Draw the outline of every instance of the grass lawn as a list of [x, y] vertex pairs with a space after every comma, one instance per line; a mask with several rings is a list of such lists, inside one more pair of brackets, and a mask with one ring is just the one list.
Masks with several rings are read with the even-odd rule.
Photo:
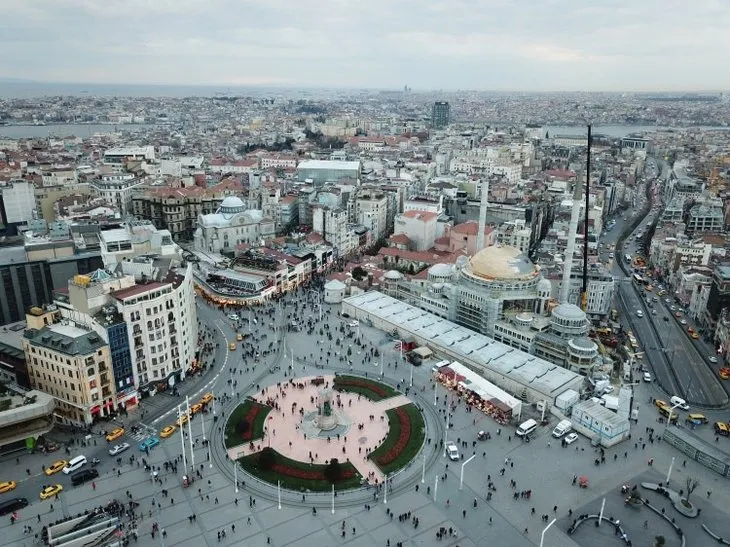
[[[258, 403], [250, 399], [247, 399], [233, 410], [228, 419], [225, 426], [225, 446], [228, 448], [259, 439], [263, 438], [266, 418], [271, 409], [270, 407]], [[252, 413], [254, 408], [258, 409], [250, 426], [246, 434], [250, 433], [250, 437], [244, 438], [242, 434], [237, 431], [237, 425], [241, 420], [245, 420]]]
[[[422, 416], [416, 405], [408, 404], [395, 409], [385, 411], [389, 420], [389, 431], [385, 441], [368, 456], [384, 473], [391, 473], [405, 467], [417, 454], [425, 440], [425, 424]], [[398, 415], [397, 409], [402, 410], [409, 424], [408, 431], [405, 431]], [[380, 461], [383, 457], [392, 461], [385, 463]], [[401, 440], [402, 433], [404, 436]]]
[[[240, 458], [238, 461], [245, 470], [256, 477], [273, 485], [277, 485], [277, 481], [281, 482], [282, 488], [303, 492], [310, 491], [331, 491], [332, 483], [324, 477], [324, 471], [327, 466], [322, 464], [310, 464], [303, 462], [289, 459], [272, 449], [275, 454], [275, 469], [265, 470], [257, 467], [258, 458], [261, 452]], [[361, 477], [354, 466], [347, 461], [341, 463], [344, 478], [334, 483], [336, 491], [360, 487]]]
[[336, 391], [356, 393], [364, 396], [373, 401], [380, 401], [398, 395], [398, 391], [387, 385], [370, 379], [356, 376], [342, 375], [337, 375], [334, 380], [333, 387]]

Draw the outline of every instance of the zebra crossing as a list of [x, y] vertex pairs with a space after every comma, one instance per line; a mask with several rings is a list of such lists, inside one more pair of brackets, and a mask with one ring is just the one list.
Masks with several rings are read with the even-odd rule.
[[137, 441], [141, 441], [150, 436], [158, 434], [156, 428], [140, 423], [139, 422], [137, 431], [133, 433], [130, 430], [129, 436]]

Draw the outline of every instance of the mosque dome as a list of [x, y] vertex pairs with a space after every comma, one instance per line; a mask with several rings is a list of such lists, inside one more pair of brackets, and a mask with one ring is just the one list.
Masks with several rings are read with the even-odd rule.
[[479, 277], [489, 280], [527, 280], [535, 278], [539, 273], [538, 267], [523, 253], [519, 249], [509, 246], [496, 245], [487, 247], [474, 255], [469, 261], [466, 267], [473, 276]]

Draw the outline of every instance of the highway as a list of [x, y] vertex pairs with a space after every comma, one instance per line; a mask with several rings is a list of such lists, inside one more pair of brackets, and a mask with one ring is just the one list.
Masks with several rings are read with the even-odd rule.
[[[680, 324], [662, 299], [651, 307], [647, 305], [646, 299], [620, 266], [629, 266], [621, 263], [625, 254], [635, 255], [640, 252], [634, 240], [635, 233], [645, 229], [644, 219], [626, 240], [622, 248], [615, 251], [616, 260], [610, 265], [617, 282], [616, 301], [624, 325], [633, 331], [658, 384], [668, 396], [679, 395], [694, 406], [715, 408], [727, 405], [728, 396], [715, 372], [707, 360], [713, 351], [703, 341], [691, 339], [686, 331], [687, 327]], [[625, 227], [625, 223], [619, 218], [615, 229], [601, 241], [614, 243]], [[662, 170], [662, 177], [668, 176], [668, 167], [665, 163]], [[637, 310], [643, 311], [643, 319], [637, 316]], [[637, 202], [637, 210], [642, 209]]]

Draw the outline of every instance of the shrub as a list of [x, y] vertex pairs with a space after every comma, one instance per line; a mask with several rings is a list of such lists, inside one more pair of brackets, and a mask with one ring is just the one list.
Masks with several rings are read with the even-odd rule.
[[258, 467], [263, 470], [271, 470], [276, 464], [276, 454], [275, 450], [269, 447], [265, 447], [261, 452], [258, 457]]

